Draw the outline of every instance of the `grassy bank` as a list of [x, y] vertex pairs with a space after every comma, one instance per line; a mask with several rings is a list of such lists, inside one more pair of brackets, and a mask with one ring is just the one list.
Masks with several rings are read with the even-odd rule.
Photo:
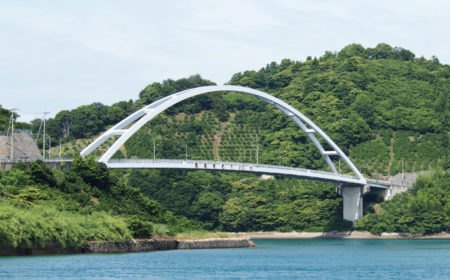
[[126, 240], [132, 238], [131, 233], [123, 219], [111, 216], [103, 212], [97, 212], [87, 215], [83, 215], [78, 213], [59, 211], [52, 207], [39, 206], [23, 209], [14, 206], [7, 203], [0, 204], [0, 241], [2, 246], [11, 246], [22, 248], [29, 248], [33, 246], [44, 247], [49, 244], [57, 243], [64, 247], [81, 247], [87, 240], [106, 241], [115, 241]]
[[188, 231], [190, 232], [185, 232], [176, 234], [176, 239], [179, 240], [188, 240], [217, 238], [227, 238], [240, 237], [238, 236], [229, 234], [229, 233], [222, 232], [218, 232], [198, 231]]

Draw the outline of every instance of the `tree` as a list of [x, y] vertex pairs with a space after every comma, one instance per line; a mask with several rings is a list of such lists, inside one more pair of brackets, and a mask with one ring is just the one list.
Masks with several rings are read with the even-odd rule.
[[84, 159], [80, 156], [76, 156], [73, 160], [70, 168], [70, 172], [74, 172], [76, 175], [81, 177], [85, 183], [86, 183], [99, 188], [100, 189], [105, 189], [109, 187], [111, 183], [110, 178], [109, 171], [105, 164], [95, 161], [94, 156], [89, 156]]
[[83, 138], [91, 136], [96, 134], [103, 130], [106, 124], [108, 124], [107, 119], [107, 115], [108, 107], [100, 103], [94, 103], [90, 105], [81, 106], [71, 111], [71, 127], [72, 135], [76, 138]]
[[393, 48], [389, 45], [385, 43], [379, 43], [373, 50], [373, 54], [375, 58], [380, 59], [386, 59], [391, 57], [393, 53]]
[[51, 168], [46, 165], [42, 160], [38, 160], [33, 162], [32, 162], [30, 166], [30, 174], [34, 181], [40, 184], [47, 184], [53, 187], [56, 186], [56, 180], [54, 175], [52, 172]]
[[197, 200], [193, 207], [194, 209], [193, 211], [196, 218], [203, 222], [207, 222], [211, 223], [211, 229], [217, 227], [219, 224], [219, 215], [222, 209], [223, 200], [218, 194], [210, 192], [204, 192], [199, 195]]
[[375, 118], [374, 115], [375, 114], [373, 101], [371, 99], [368, 95], [364, 94], [359, 94], [355, 99], [354, 103], [352, 105], [353, 109], [357, 111], [360, 116], [371, 126], [373, 126]]
[[338, 53], [338, 57], [344, 59], [350, 58], [356, 56], [358, 56], [364, 58], [368, 55], [366, 55], [366, 50], [362, 45], [358, 44], [351, 44], [346, 46]]
[[415, 54], [408, 50], [400, 47], [396, 47], [393, 49], [393, 53], [392, 58], [404, 61], [411, 61], [415, 58]]
[[1, 107], [1, 104], [0, 106], [0, 131], [6, 131], [8, 127], [9, 120], [11, 115], [11, 111], [8, 110]]
[[71, 116], [70, 111], [66, 110], [62, 110], [56, 114], [55, 119], [59, 124], [61, 131], [62, 137], [65, 138], [70, 136], [70, 130]]
[[215, 84], [208, 80], [202, 79], [200, 75], [196, 74], [186, 79], [180, 79], [176, 81], [171, 79], [165, 80], [161, 83], [155, 82], [148, 86], [138, 94], [140, 99], [145, 104], [149, 104], [161, 98], [180, 91], [201, 86], [211, 85]]

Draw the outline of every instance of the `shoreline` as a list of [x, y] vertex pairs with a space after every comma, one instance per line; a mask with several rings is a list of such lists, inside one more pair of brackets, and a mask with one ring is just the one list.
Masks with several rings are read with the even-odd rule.
[[389, 233], [373, 234], [367, 231], [347, 231], [339, 232], [335, 231], [327, 232], [298, 232], [295, 231], [291, 232], [248, 232], [228, 233], [231, 235], [241, 236], [256, 240], [261, 239], [450, 239], [450, 232], [444, 232], [436, 234], [427, 235], [423, 234], [403, 233]]
[[241, 232], [227, 233], [235, 237], [223, 238], [191, 239], [181, 239], [158, 237], [146, 239], [134, 239], [116, 242], [110, 241], [96, 242], [98, 241], [88, 241], [83, 247], [63, 247], [58, 244], [50, 244], [45, 247], [17, 248], [11, 246], [5, 247], [0, 247], [0, 256], [17, 256], [52, 255], [77, 254], [92, 254], [146, 252], [165, 250], [215, 249], [240, 248], [247, 248], [256, 246], [252, 240], [277, 239], [281, 240], [286, 239], [387, 239], [450, 239], [450, 232], [444, 232], [430, 235], [406, 233], [383, 233], [378, 235], [365, 231], [347, 231], [339, 232], [335, 231], [327, 232]]
[[83, 247], [63, 247], [59, 244], [50, 244], [44, 247], [18, 248], [12, 246], [4, 247], [0, 247], [0, 256], [26, 256], [76, 254], [88, 254], [92, 253], [96, 254], [113, 253], [152, 252], [150, 251], [169, 250], [192, 249], [214, 249], [243, 248], [254, 247], [256, 244], [247, 237], [215, 238], [203, 239], [184, 239], [166, 238], [156, 237], [158, 238], [138, 239], [133, 239], [125, 241], [105, 241], [101, 242], [93, 241], [88, 241]]

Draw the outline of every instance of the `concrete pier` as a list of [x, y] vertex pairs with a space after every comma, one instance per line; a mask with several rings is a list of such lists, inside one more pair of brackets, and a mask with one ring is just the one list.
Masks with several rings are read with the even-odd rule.
[[358, 186], [341, 186], [341, 192], [343, 199], [343, 219], [354, 222], [362, 218], [363, 216], [363, 206], [362, 187]]

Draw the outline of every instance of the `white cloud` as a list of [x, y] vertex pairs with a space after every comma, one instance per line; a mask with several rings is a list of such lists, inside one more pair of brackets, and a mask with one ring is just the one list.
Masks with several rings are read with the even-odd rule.
[[236, 33], [245, 33], [249, 31], [256, 31], [264, 29], [268, 27], [277, 27], [282, 25], [282, 21], [276, 17], [272, 16], [265, 5], [260, 5], [261, 2], [237, 0], [221, 1], [208, 1], [204, 0], [196, 1], [184, 1], [179, 7], [181, 10], [185, 10], [188, 17], [188, 24], [190, 23], [190, 27], [195, 29], [202, 30]]
[[174, 1], [55, 1], [50, 3], [44, 0], [21, 3], [13, 1], [0, 3], [0, 35], [2, 39], [0, 46], [0, 91], [2, 95], [0, 102], [4, 107], [18, 107], [26, 111], [58, 111], [97, 101], [109, 104], [117, 101], [137, 98], [139, 90], [149, 83], [169, 78], [176, 79], [198, 73], [218, 83], [227, 82], [235, 72], [253, 69], [258, 69], [273, 61], [280, 61], [283, 57], [302, 61], [307, 55], [320, 56], [327, 50], [339, 50], [347, 44], [356, 42], [372, 48], [380, 41], [410, 49], [419, 56], [437, 55], [441, 62], [449, 63], [450, 55], [446, 47], [450, 44], [446, 29], [449, 25], [450, 3], [444, 0], [436, 1], [369, 1], [346, 0], [342, 1], [290, 0], [269, 1], [243, 0], [216, 1], [198, 0]]

